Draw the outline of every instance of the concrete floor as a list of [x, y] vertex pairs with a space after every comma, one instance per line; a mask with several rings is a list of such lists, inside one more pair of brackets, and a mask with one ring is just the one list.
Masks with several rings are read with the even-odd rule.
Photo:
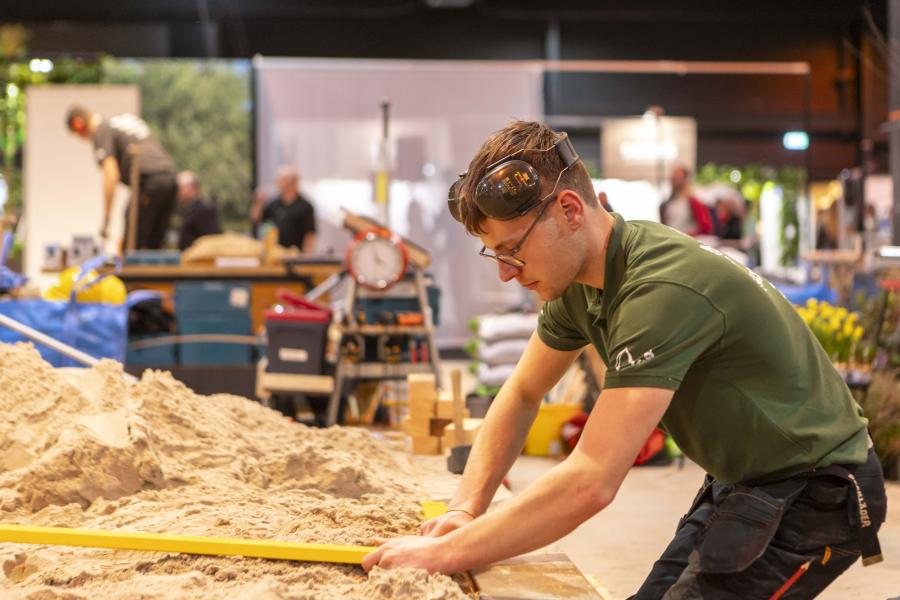
[[[689, 462], [680, 470], [676, 466], [633, 468], [613, 504], [557, 544], [587, 577], [592, 578], [602, 586], [606, 598], [623, 599], [635, 592], [656, 559], [671, 539], [678, 520], [687, 509], [703, 478], [703, 470]], [[900, 482], [888, 483], [888, 518], [879, 535], [886, 562], [864, 568], [859, 561], [818, 597], [827, 600], [844, 600], [854, 598], [881, 600], [900, 597]], [[509, 476], [512, 492], [519, 492], [558, 462], [552, 459], [522, 456], [515, 464]]]

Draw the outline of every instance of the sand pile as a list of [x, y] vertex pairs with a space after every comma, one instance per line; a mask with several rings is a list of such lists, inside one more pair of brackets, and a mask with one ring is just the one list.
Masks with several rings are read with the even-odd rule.
[[[367, 431], [341, 428], [315, 429], [288, 422], [277, 413], [248, 400], [230, 395], [199, 396], [166, 373], [147, 371], [138, 383], [126, 383], [118, 363], [107, 361], [93, 369], [52, 369], [29, 345], [0, 345], [0, 522], [343, 544], [370, 544], [375, 537], [414, 533], [420, 521], [420, 500], [426, 498], [406, 457], [373, 440]], [[149, 598], [466, 598], [451, 579], [414, 570], [376, 571], [367, 578], [360, 568], [249, 559], [0, 544], [0, 586], [4, 598], [53, 599]]]

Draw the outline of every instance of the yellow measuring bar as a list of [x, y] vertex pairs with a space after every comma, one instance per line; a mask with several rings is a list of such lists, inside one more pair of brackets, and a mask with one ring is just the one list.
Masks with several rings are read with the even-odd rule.
[[149, 533], [19, 525], [0, 525], [0, 542], [9, 542], [48, 545], [59, 545], [211, 555], [241, 556], [273, 559], [352, 564], [361, 564], [363, 557], [375, 549], [375, 547], [257, 540], [217, 537], [185, 536]]
[[447, 507], [444, 502], [434, 501], [422, 501], [422, 505], [424, 520], [428, 520], [442, 515], [447, 512]]
[[[350, 564], [361, 564], [363, 556], [373, 551], [374, 547], [362, 546], [306, 543], [218, 537], [186, 536], [150, 533], [6, 524], [0, 524], [0, 542], [8, 542], [47, 545], [59, 545], [209, 555], [241, 556], [273, 559]], [[447, 511], [443, 502], [422, 502], [423, 515], [426, 520], [440, 515]]]

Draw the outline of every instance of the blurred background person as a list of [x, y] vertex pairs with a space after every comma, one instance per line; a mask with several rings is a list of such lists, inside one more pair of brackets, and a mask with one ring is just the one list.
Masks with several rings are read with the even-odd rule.
[[727, 197], [717, 198], [715, 207], [716, 217], [716, 230], [718, 237], [724, 240], [740, 240], [743, 236], [743, 202], [739, 198]]
[[202, 195], [201, 188], [194, 172], [190, 171], [182, 171], [177, 175], [179, 208], [178, 210], [181, 221], [179, 232], [178, 247], [182, 251], [191, 246], [196, 239], [206, 235], [218, 234], [222, 232], [217, 206]]
[[[82, 106], [74, 105], [68, 111], [66, 121], [68, 129], [84, 140], [93, 142], [94, 155], [102, 171], [103, 215], [100, 231], [100, 236], [106, 240], [117, 181], [131, 187], [133, 166], [137, 166], [139, 201], [135, 239], [135, 249], [161, 249], [176, 202], [177, 189], [174, 161], [151, 132], [147, 124], [137, 116], [129, 113], [119, 115], [106, 119]], [[127, 240], [128, 211], [133, 208], [129, 204], [125, 219]]]
[[669, 198], [660, 205], [660, 218], [662, 223], [692, 236], [714, 235], [715, 231], [713, 219], [709, 208], [692, 194], [690, 170], [683, 166], [675, 166], [670, 177], [671, 191]]
[[254, 197], [251, 213], [251, 220], [255, 230], [260, 223], [272, 222], [278, 230], [278, 244], [285, 247], [296, 247], [304, 253], [311, 253], [315, 250], [316, 235], [315, 211], [310, 201], [299, 192], [299, 173], [295, 168], [285, 165], [278, 168], [276, 176], [276, 195], [266, 200], [264, 191], [258, 190]]

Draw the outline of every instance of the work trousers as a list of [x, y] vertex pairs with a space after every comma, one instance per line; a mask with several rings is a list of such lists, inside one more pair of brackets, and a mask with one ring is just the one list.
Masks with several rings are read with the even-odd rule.
[[725, 485], [707, 476], [689, 511], [680, 521], [674, 538], [653, 567], [648, 577], [632, 600], [738, 599], [742, 600], [780, 598], [785, 600], [814, 598], [863, 554], [865, 561], [878, 561], [877, 532], [886, 515], [886, 500], [883, 473], [876, 455], [871, 449], [864, 464], [838, 466], [759, 486]]
[[[164, 245], [165, 238], [177, 201], [177, 183], [174, 173], [141, 174], [139, 188], [139, 205], [136, 230], [136, 249], [160, 249]], [[125, 242], [127, 245], [127, 237], [129, 213], [132, 208], [130, 202], [126, 211], [125, 224]]]

